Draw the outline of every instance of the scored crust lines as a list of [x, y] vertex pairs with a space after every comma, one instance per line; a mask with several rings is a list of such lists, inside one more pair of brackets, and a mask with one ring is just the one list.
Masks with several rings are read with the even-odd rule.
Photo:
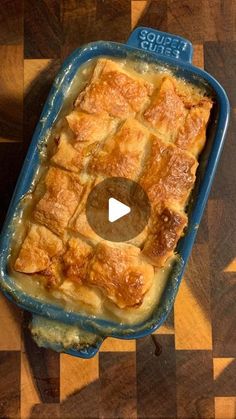
[[[206, 142], [206, 129], [213, 101], [198, 89], [166, 72], [156, 74], [152, 68], [150, 74], [140, 74], [124, 63], [100, 57], [95, 64], [92, 77], [76, 99], [73, 110], [63, 118], [52, 152], [48, 171], [39, 181], [45, 191], [36, 202], [31, 215], [26, 221], [25, 239], [21, 245], [14, 266], [15, 270], [37, 278], [52, 292], [75, 299], [87, 310], [96, 314], [107, 301], [122, 310], [141, 307], [145, 302], [145, 296], [153, 286], [156, 271], [165, 266], [168, 260], [174, 253], [177, 243], [187, 224], [186, 205], [195, 180], [198, 163], [197, 159]], [[86, 219], [86, 202], [91, 189], [100, 182], [108, 177], [122, 177], [138, 182], [147, 194], [151, 205], [151, 217], [148, 225], [139, 236], [127, 243], [114, 243], [102, 240], [91, 228]]]

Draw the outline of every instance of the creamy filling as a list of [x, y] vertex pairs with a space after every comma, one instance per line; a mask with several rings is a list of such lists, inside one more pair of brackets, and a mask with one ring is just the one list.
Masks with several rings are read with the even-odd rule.
[[[109, 300], [98, 288], [94, 287], [86, 286], [86, 295], [81, 301], [80, 296], [81, 292], [80, 289], [75, 283], [67, 281], [63, 289], [56, 289], [46, 290], [37, 274], [29, 275], [17, 272], [11, 267], [13, 266], [25, 235], [27, 223], [31, 218], [32, 208], [44, 191], [40, 182], [37, 184], [38, 180], [43, 176], [48, 167], [50, 158], [55, 153], [55, 138], [59, 137], [61, 130], [70, 136], [70, 132], [69, 128], [65, 126], [63, 118], [73, 109], [73, 104], [80, 91], [85, 87], [93, 71], [96, 61], [93, 59], [81, 67], [77, 73], [69, 89], [66, 93], [64, 103], [57, 122], [48, 134], [44, 144], [41, 148], [41, 166], [37, 171], [30, 192], [34, 190], [34, 194], [28, 193], [22, 200], [20, 213], [13, 222], [13, 228], [14, 232], [12, 244], [12, 249], [9, 266], [10, 274], [15, 280], [18, 286], [26, 293], [36, 298], [49, 303], [53, 303], [71, 312], [79, 312], [105, 319], [127, 324], [133, 324], [141, 322], [148, 318], [159, 303], [164, 289], [171, 272], [174, 259], [170, 260], [163, 269], [155, 269], [155, 276], [153, 284], [144, 297], [143, 303], [139, 307], [122, 310]], [[153, 83], [158, 87], [165, 75], [170, 74], [169, 70], [157, 65], [129, 59], [114, 59], [132, 74], [136, 70], [144, 79]], [[86, 297], [91, 291], [95, 297], [95, 304], [91, 305], [88, 297], [86, 302]], [[189, 88], [189, 85], [182, 81], [183, 85]], [[198, 95], [198, 89], [193, 87]]]

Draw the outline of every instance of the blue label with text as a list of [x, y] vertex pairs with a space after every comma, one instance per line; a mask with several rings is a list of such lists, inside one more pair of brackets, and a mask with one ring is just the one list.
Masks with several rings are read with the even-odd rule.
[[178, 59], [180, 57], [181, 53], [185, 51], [187, 47], [187, 42], [184, 41], [173, 36], [164, 35], [144, 29], [140, 31], [139, 36], [140, 47], [145, 50], [153, 52]]

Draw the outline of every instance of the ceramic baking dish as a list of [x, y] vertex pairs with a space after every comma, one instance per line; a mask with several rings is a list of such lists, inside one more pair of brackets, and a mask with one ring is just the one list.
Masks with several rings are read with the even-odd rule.
[[[105, 337], [110, 336], [125, 339], [139, 338], [149, 334], [161, 326], [171, 309], [199, 226], [209, 193], [223, 145], [229, 118], [229, 103], [225, 92], [221, 85], [211, 76], [207, 72], [195, 67], [191, 63], [193, 49], [190, 42], [178, 36], [162, 32], [149, 28], [139, 27], [133, 31], [126, 44], [101, 41], [89, 44], [74, 51], [65, 61], [54, 82], [34, 134], [11, 201], [0, 239], [0, 286], [5, 295], [21, 307], [33, 313], [33, 326], [38, 325], [42, 328], [51, 322], [57, 321], [80, 328], [96, 335], [94, 343], [80, 350], [69, 348], [65, 349], [63, 345], [53, 342], [46, 338], [40, 344], [81, 357], [88, 358], [94, 356]], [[160, 302], [149, 319], [142, 323], [134, 326], [129, 326], [73, 312], [67, 312], [58, 306], [41, 301], [26, 294], [18, 288], [16, 282], [8, 273], [7, 265], [10, 249], [12, 233], [12, 223], [19, 210], [22, 197], [29, 189], [40, 162], [39, 150], [49, 131], [57, 118], [68, 90], [79, 67], [90, 59], [100, 56], [125, 57], [158, 63], [172, 70], [174, 74], [187, 80], [196, 85], [204, 86], [213, 97], [214, 104], [208, 129], [206, 146], [200, 157], [197, 179], [192, 195], [188, 209], [189, 222], [186, 234], [179, 242], [177, 250], [180, 257], [173, 268], [169, 277]]]

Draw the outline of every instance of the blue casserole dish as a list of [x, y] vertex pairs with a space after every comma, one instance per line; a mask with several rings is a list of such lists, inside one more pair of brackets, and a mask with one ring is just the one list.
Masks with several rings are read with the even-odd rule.
[[[193, 66], [191, 62], [193, 49], [190, 42], [180, 37], [149, 28], [139, 27], [133, 31], [126, 44], [101, 41], [89, 44], [74, 51], [65, 61], [55, 80], [43, 110], [34, 134], [11, 201], [0, 239], [0, 286], [5, 295], [19, 306], [33, 313], [34, 317], [33, 324], [38, 323], [42, 325], [47, 322], [44, 318], [76, 326], [97, 336], [95, 343], [80, 350], [70, 348], [65, 350], [60, 345], [46, 341], [41, 344], [47, 347], [85, 358], [90, 358], [96, 354], [104, 338], [108, 336], [124, 339], [136, 339], [152, 333], [164, 322], [172, 307], [203, 213], [222, 149], [228, 123], [230, 107], [226, 93], [220, 84], [206, 72]], [[160, 302], [149, 319], [142, 323], [134, 326], [129, 326], [73, 312], [67, 312], [58, 306], [41, 301], [28, 295], [18, 288], [16, 282], [8, 273], [7, 267], [12, 235], [12, 223], [18, 212], [21, 199], [29, 189], [40, 162], [39, 151], [48, 131], [52, 126], [57, 118], [70, 85], [80, 66], [90, 59], [101, 56], [119, 57], [124, 58], [128, 55], [136, 59], [141, 59], [148, 62], [156, 62], [171, 69], [176, 75], [185, 79], [196, 85], [204, 85], [214, 98], [214, 106], [207, 134], [207, 144], [200, 158], [197, 179], [188, 211], [189, 221], [187, 232], [179, 242], [177, 251], [180, 256], [179, 261], [173, 269], [168, 280]]]

